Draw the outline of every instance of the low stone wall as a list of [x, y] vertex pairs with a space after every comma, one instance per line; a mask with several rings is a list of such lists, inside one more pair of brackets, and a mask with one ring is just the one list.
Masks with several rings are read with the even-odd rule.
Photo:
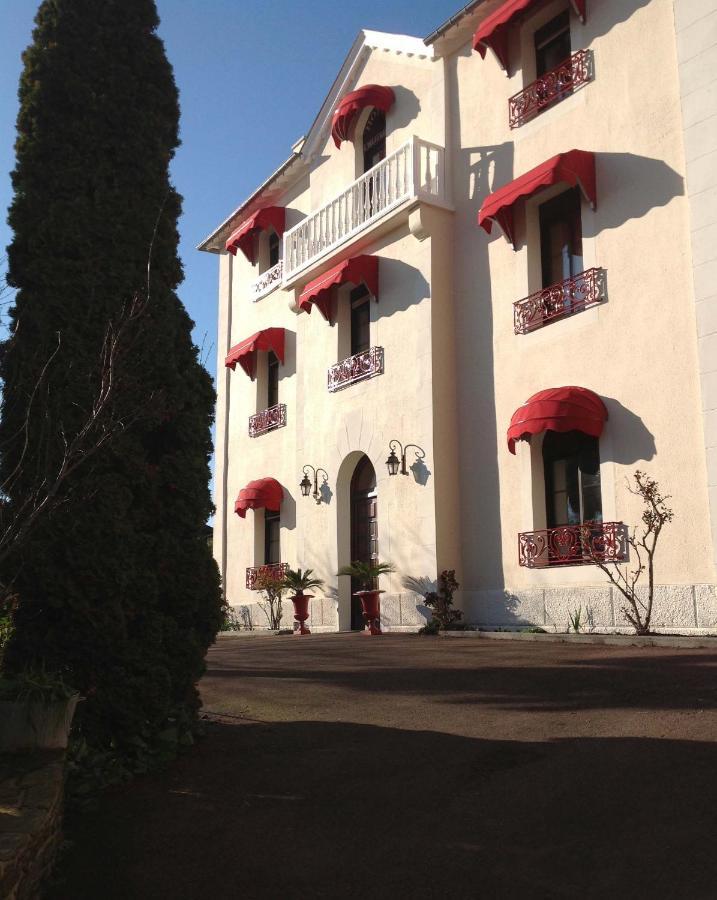
[[0, 899], [5, 900], [35, 900], [40, 897], [42, 884], [50, 873], [54, 865], [61, 839], [64, 780], [64, 751], [48, 751], [44, 753], [8, 755], [0, 758]]

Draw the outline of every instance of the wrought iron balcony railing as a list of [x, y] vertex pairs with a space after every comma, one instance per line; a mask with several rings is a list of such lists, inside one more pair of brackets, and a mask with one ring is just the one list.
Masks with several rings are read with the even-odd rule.
[[594, 564], [598, 562], [605, 563], [620, 563], [629, 561], [628, 527], [622, 522], [608, 522], [600, 523], [592, 522], [579, 525], [568, 525], [547, 529], [522, 533], [518, 535], [519, 566], [531, 568]]
[[259, 590], [262, 588], [256, 584], [263, 577], [279, 578], [284, 576], [289, 568], [288, 563], [278, 563], [276, 564], [269, 564], [257, 567], [247, 567], [246, 572], [246, 588], [249, 590]]
[[532, 119], [549, 106], [569, 96], [579, 87], [593, 79], [592, 55], [588, 50], [580, 50], [555, 68], [542, 76], [509, 99], [509, 122], [511, 129], [519, 127]]
[[367, 350], [346, 359], [328, 368], [328, 392], [335, 392], [355, 382], [383, 374], [384, 368], [384, 352], [382, 347], [372, 347]]
[[281, 285], [284, 271], [283, 260], [278, 260], [280, 261], [263, 273], [250, 285], [249, 292], [251, 300], [255, 302], [259, 300]]
[[525, 334], [561, 318], [571, 315], [606, 300], [605, 271], [599, 268], [591, 268], [563, 281], [536, 292], [514, 303], [514, 334]]
[[357, 179], [336, 197], [309, 215], [284, 235], [284, 280], [285, 284], [298, 273], [332, 250], [362, 232], [406, 200], [416, 198], [440, 204], [447, 201], [445, 179], [444, 148], [414, 137]]
[[250, 437], [256, 437], [267, 432], [286, 425], [286, 404], [277, 404], [249, 417], [249, 422], [248, 431]]

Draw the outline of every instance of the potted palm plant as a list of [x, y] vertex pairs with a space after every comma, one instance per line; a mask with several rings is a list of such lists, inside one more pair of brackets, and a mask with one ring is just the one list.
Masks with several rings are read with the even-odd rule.
[[349, 565], [341, 567], [337, 575], [348, 575], [359, 582], [361, 589], [353, 593], [360, 600], [366, 627], [364, 634], [375, 635], [382, 634], [380, 623], [380, 594], [384, 592], [378, 589], [378, 579], [380, 575], [393, 573], [395, 569], [391, 563], [367, 562], [356, 560]]
[[305, 591], [324, 586], [323, 580], [313, 576], [313, 570], [309, 568], [304, 571], [300, 567], [296, 570], [288, 569], [284, 577], [284, 586], [295, 594], [291, 599], [294, 606], [294, 617], [300, 625], [296, 633], [300, 635], [310, 634], [312, 632], [304, 625], [309, 615], [309, 601], [314, 595], [305, 593]]

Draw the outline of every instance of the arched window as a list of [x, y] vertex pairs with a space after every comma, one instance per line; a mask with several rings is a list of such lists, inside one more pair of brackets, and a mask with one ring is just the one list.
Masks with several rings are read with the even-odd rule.
[[548, 528], [602, 521], [602, 507], [600, 481], [599, 440], [578, 431], [560, 432], [546, 431], [542, 449], [545, 482], [546, 520]]
[[362, 141], [363, 151], [363, 171], [365, 172], [384, 159], [386, 155], [386, 121], [384, 112], [374, 107], [370, 113], [363, 131]]
[[275, 266], [279, 261], [280, 255], [280, 239], [278, 234], [273, 230], [269, 233], [268, 244], [268, 253], [269, 257], [268, 262], [268, 267], [271, 268]]

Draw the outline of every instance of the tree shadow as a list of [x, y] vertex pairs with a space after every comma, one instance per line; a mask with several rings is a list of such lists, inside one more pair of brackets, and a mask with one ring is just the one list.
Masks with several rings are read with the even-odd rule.
[[499, 740], [342, 722], [260, 722], [227, 716], [209, 722], [207, 739], [167, 771], [106, 793], [96, 812], [67, 818], [69, 846], [48, 898], [56, 900], [97, 897], [190, 900], [198, 898], [392, 898], [399, 892], [415, 898], [498, 897], [502, 898], [712, 897], [717, 876], [717, 860], [711, 845], [717, 790], [713, 777], [717, 756], [713, 742], [626, 737]]

